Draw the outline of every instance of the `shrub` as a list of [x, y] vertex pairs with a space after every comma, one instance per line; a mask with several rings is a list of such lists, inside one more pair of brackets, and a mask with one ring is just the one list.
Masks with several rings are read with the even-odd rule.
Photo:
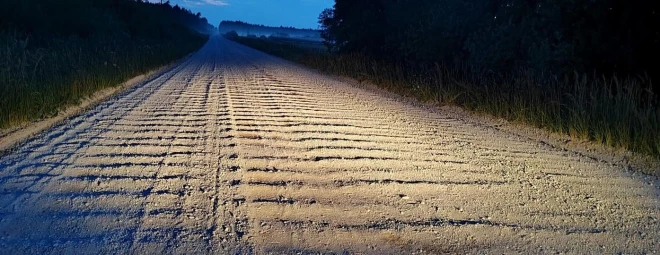
[[235, 39], [239, 37], [238, 33], [237, 32], [232, 30], [232, 31], [227, 32], [224, 36], [229, 39]]

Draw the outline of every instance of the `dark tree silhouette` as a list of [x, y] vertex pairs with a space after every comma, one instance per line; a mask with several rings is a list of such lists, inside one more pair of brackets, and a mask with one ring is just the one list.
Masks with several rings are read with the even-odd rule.
[[323, 12], [319, 17], [323, 35], [332, 50], [347, 52], [359, 52], [375, 58], [392, 58], [415, 62], [435, 62], [458, 66], [469, 66], [501, 72], [522, 68], [558, 74], [577, 72], [628, 75], [660, 75], [660, 65], [654, 64], [660, 56], [660, 1], [633, 1], [611, 0], [587, 1], [579, 0], [337, 0], [334, 7]]

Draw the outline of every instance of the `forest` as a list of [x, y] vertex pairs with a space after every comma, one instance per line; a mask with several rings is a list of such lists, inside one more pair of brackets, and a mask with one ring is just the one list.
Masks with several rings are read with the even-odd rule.
[[127, 79], [180, 58], [201, 47], [215, 29], [199, 14], [169, 3], [157, 4], [132, 0], [62, 0], [54, 1], [32, 0], [3, 0], [3, 6], [0, 10], [0, 74], [0, 128], [7, 128], [37, 119], [54, 115], [65, 106], [74, 104], [98, 90], [117, 85]]
[[637, 76], [657, 76], [660, 72], [660, 66], [655, 63], [660, 56], [660, 1], [633, 1], [611, 0], [586, 1], [582, 0], [475, 0], [471, 1], [455, 0], [337, 0], [333, 9], [327, 9], [320, 16], [324, 39], [329, 41], [333, 49], [342, 52], [360, 52], [371, 57], [400, 59], [417, 63], [432, 62], [457, 67], [470, 67], [494, 71], [500, 73], [523, 68], [559, 75], [576, 72], [602, 75]]

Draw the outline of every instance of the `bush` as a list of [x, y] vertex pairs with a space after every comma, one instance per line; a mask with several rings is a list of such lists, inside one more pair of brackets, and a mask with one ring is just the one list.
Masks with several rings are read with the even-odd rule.
[[224, 36], [229, 39], [235, 39], [239, 37], [238, 33], [235, 31], [230, 31], [226, 33], [225, 34]]

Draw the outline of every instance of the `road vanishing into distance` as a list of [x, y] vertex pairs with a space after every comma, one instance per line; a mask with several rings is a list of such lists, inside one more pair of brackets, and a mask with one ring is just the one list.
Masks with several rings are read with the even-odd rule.
[[631, 173], [618, 166], [441, 112], [413, 105], [335, 77], [327, 76], [215, 36], [194, 55], [145, 82], [29, 140], [0, 158], [0, 254], [291, 254], [343, 253], [354, 254], [520, 253], [660, 253], [660, 186], [656, 178]]

